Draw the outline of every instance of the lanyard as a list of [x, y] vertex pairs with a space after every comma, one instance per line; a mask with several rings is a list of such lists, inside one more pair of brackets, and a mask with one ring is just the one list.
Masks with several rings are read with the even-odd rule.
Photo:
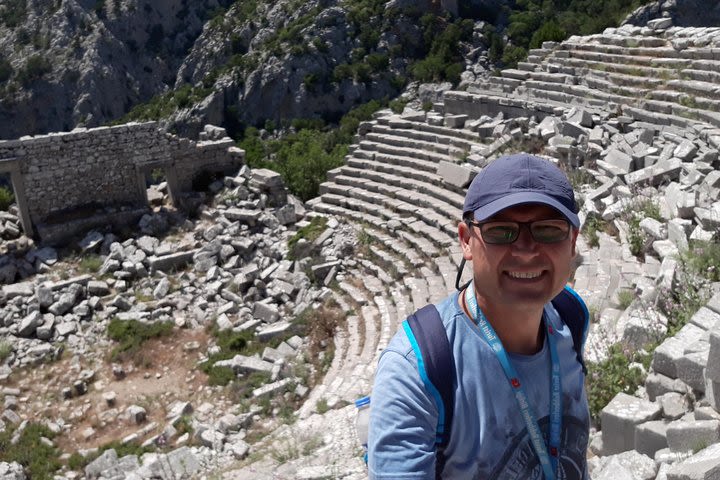
[[561, 373], [554, 331], [548, 321], [544, 318], [551, 358], [551, 385], [550, 414], [549, 455], [543, 439], [542, 434], [526, 393], [520, 382], [519, 377], [510, 360], [499, 338], [493, 328], [479, 308], [475, 294], [474, 283], [471, 283], [466, 290], [466, 299], [470, 313], [474, 316], [480, 331], [498, 359], [513, 390], [530, 438], [543, 469], [545, 480], [555, 480], [556, 476], [562, 425]]

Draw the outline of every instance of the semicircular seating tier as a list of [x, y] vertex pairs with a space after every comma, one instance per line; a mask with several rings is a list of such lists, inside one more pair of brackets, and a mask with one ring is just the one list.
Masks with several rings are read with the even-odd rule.
[[351, 401], [369, 392], [379, 355], [406, 316], [430, 302], [437, 302], [453, 291], [457, 268], [461, 256], [457, 240], [457, 223], [461, 219], [465, 188], [477, 169], [465, 162], [471, 148], [481, 146], [479, 133], [468, 130], [426, 123], [424, 114], [399, 116], [384, 110], [376, 119], [361, 126], [362, 135], [346, 158], [346, 164], [329, 172], [327, 181], [321, 185], [321, 195], [308, 203], [315, 214], [334, 216], [356, 226], [360, 245], [355, 266], [339, 284], [342, 295], [335, 296], [343, 309], [350, 312], [345, 329], [335, 337], [336, 354], [323, 384], [314, 390], [301, 413], [305, 416], [314, 410], [317, 399], [325, 398], [330, 406], [340, 401]]
[[468, 113], [480, 110], [488, 115], [498, 111], [508, 113], [521, 110], [547, 114], [572, 105], [581, 106], [592, 111], [624, 115], [636, 121], [678, 130], [694, 129], [717, 148], [720, 144], [720, 28], [673, 28], [657, 31], [647, 28], [626, 26], [616, 29], [606, 29], [605, 33], [581, 37], [574, 36], [562, 43], [544, 42], [543, 48], [531, 50], [526, 61], [519, 63], [516, 69], [502, 70], [500, 76], [483, 79], [468, 85], [465, 92], [451, 92], [446, 95], [446, 113]]

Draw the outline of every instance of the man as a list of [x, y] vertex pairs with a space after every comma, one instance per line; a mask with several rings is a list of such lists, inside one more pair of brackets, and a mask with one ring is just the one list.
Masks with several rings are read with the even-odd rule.
[[[562, 291], [570, 275], [576, 248], [579, 222], [573, 190], [564, 174], [551, 162], [525, 153], [498, 158], [479, 173], [468, 188], [458, 235], [464, 259], [472, 264], [473, 282], [436, 305], [450, 345], [454, 362], [454, 410], [449, 441], [445, 449], [441, 477], [451, 479], [587, 479], [586, 453], [590, 420], [582, 370], [569, 329], [549, 301]], [[368, 459], [370, 478], [432, 479], [436, 477], [436, 432], [439, 408], [420, 373], [415, 351], [406, 331], [400, 329], [381, 356], [372, 393]]]

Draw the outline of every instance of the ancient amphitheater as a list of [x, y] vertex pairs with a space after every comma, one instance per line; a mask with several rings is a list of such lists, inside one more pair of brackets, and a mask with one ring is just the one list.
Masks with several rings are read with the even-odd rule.
[[[369, 254], [356, 260], [344, 275], [362, 281], [362, 289], [346, 281], [340, 284], [346, 296], [337, 298], [355, 312], [336, 338], [336, 355], [325, 381], [309, 395], [299, 424], [276, 431], [267, 446], [317, 434], [325, 440], [325, 446], [309, 456], [280, 465], [270, 459], [227, 474], [226, 479], [245, 472], [253, 478], [364, 478], [365, 473], [354, 438], [352, 405], [320, 415], [313, 414], [318, 399], [327, 398], [331, 407], [369, 393], [378, 356], [405, 316], [426, 303], [439, 300], [454, 288], [458, 251], [455, 230], [471, 168], [482, 166], [500, 153], [535, 147], [569, 167], [586, 165], [599, 186], [582, 189], [583, 217], [597, 215], [620, 226], [619, 240], [601, 233], [598, 248], [583, 244], [574, 284], [597, 315], [586, 354], [593, 359], [602, 359], [609, 344], [621, 339], [636, 348], [665, 333], [667, 319], [649, 306], [673, 286], [677, 252], [687, 248], [689, 239], [711, 239], [720, 223], [720, 176], [716, 170], [720, 140], [720, 28], [671, 28], [662, 20], [643, 28], [629, 26], [586, 37], [577, 37], [530, 52], [527, 62], [460, 91], [451, 91], [429, 112], [381, 113], [376, 120], [361, 126], [357, 142], [343, 167], [330, 172], [320, 197], [309, 202], [314, 213], [342, 218], [370, 238]], [[603, 430], [592, 437], [591, 464], [593, 478], [662, 479], [710, 479], [720, 471], [720, 405], [713, 395], [720, 379], [715, 372], [720, 361], [720, 296], [715, 296], [673, 337], [665, 339], [655, 352], [645, 388], [635, 397], [620, 393], [602, 413]], [[653, 243], [643, 262], [631, 253], [621, 212], [632, 207], [639, 197], [655, 199], [665, 222], [645, 218], [640, 224]], [[622, 310], [616, 292], [625, 289], [635, 290], [638, 298]]]
[[[711, 240], [720, 224], [720, 175], [717, 171], [720, 130], [720, 28], [676, 28], [659, 19], [642, 28], [629, 26], [586, 37], [577, 37], [530, 52], [527, 62], [458, 91], [450, 91], [427, 112], [407, 109], [401, 116], [382, 110], [372, 122], [363, 123], [345, 165], [330, 172], [319, 197], [309, 202], [310, 215], [332, 216], [353, 227], [365, 248], [359, 256], [343, 260], [336, 299], [345, 311], [353, 312], [335, 338], [335, 359], [322, 383], [309, 393], [295, 423], [278, 428], [253, 447], [253, 456], [241, 465], [216, 466], [215, 472], [197, 472], [205, 478], [291, 479], [367, 477], [354, 431], [354, 399], [370, 393], [377, 357], [408, 313], [453, 291], [459, 254], [454, 233], [462, 206], [463, 192], [475, 171], [500, 154], [529, 148], [559, 160], [571, 173], [584, 165], [582, 218], [601, 218], [617, 227], [617, 237], [600, 232], [596, 247], [581, 240], [580, 258], [573, 282], [596, 314], [586, 356], [595, 360], [605, 357], [607, 345], [622, 340], [634, 348], [665, 336], [668, 320], [653, 306], [675, 286], [678, 252], [687, 249], [689, 240]], [[656, 350], [645, 386], [634, 396], [619, 394], [602, 413], [603, 431], [591, 434], [590, 466], [595, 479], [712, 479], [720, 472], [720, 361], [720, 296], [713, 296], [675, 336], [664, 339]], [[632, 254], [627, 214], [647, 200], [657, 203], [662, 219], [642, 218], [640, 222], [648, 253], [643, 259]], [[636, 292], [630, 306], [622, 305], [618, 291]], [[318, 412], [320, 402], [330, 409]], [[286, 451], [284, 458], [271, 452]]]

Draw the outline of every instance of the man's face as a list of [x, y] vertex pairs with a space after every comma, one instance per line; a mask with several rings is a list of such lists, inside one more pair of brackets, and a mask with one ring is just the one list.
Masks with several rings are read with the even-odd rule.
[[[472, 261], [473, 276], [480, 306], [491, 306], [524, 310], [534, 310], [541, 307], [561, 291], [568, 280], [571, 272], [572, 262], [575, 256], [575, 246], [578, 230], [573, 228], [566, 240], [551, 244], [535, 242], [526, 225], [521, 228], [518, 238], [511, 244], [488, 244], [483, 241], [478, 227], [470, 227], [462, 221], [458, 230], [464, 257], [468, 261]], [[530, 204], [509, 208], [500, 212], [489, 220], [524, 222], [552, 219], [564, 218], [561, 214], [551, 207], [539, 204]]]

